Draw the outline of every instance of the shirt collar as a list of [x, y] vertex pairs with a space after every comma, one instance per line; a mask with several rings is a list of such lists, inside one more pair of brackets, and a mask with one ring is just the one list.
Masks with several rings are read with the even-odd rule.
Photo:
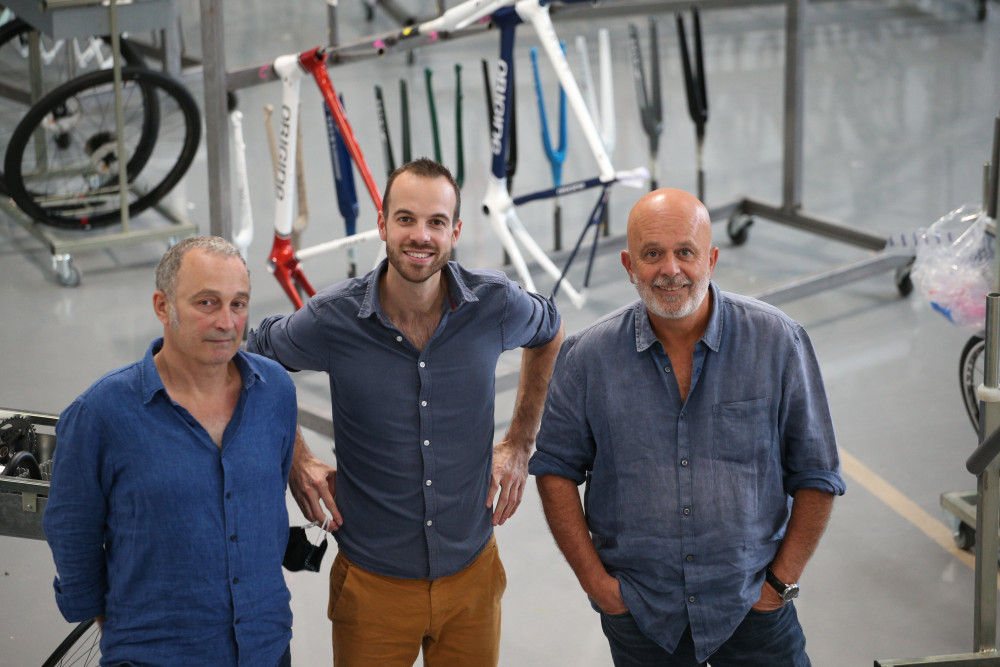
[[[718, 351], [721, 343], [723, 323], [723, 311], [721, 307], [721, 301], [720, 290], [712, 280], [709, 285], [711, 296], [711, 313], [706, 329], [700, 340], [714, 351]], [[641, 299], [633, 305], [635, 329], [636, 347], [636, 352], [642, 352], [658, 342], [657, 338], [651, 327], [647, 311]]]
[[[140, 363], [141, 369], [141, 390], [144, 404], [148, 404], [154, 398], [157, 393], [162, 392], [166, 395], [166, 391], [155, 364], [153, 357], [163, 347], [163, 337], [154, 340], [149, 346], [144, 357]], [[265, 381], [257, 367], [258, 361], [244, 351], [239, 349], [234, 360], [241, 375], [243, 389], [248, 389], [256, 383]]]
[[[457, 310], [466, 303], [478, 301], [478, 297], [471, 291], [463, 279], [459, 266], [456, 262], [450, 261], [442, 269], [442, 274], [448, 284], [449, 306], [450, 310]], [[381, 260], [378, 266], [365, 277], [366, 283], [365, 294], [358, 312], [358, 318], [367, 318], [376, 313], [383, 313], [378, 292], [379, 278], [388, 268], [388, 258]]]

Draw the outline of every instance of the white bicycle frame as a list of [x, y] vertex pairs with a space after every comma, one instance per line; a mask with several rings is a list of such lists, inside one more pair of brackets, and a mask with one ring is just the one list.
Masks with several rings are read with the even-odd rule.
[[[620, 182], [640, 188], [649, 175], [645, 168], [619, 172], [614, 169], [610, 158], [560, 44], [550, 18], [547, 6], [543, 6], [539, 0], [519, 0], [503, 4], [508, 6], [512, 4], [519, 17], [533, 27], [566, 95], [570, 110], [580, 125], [590, 151], [598, 166], [600, 183]], [[580, 308], [587, 302], [585, 294], [573, 287], [523, 225], [516, 211], [515, 201], [507, 191], [505, 180], [494, 167], [488, 180], [484, 204], [492, 227], [504, 246], [526, 290], [536, 291], [524, 257], [517, 246], [518, 241], [544, 271], [558, 281], [573, 304]], [[506, 78], [498, 77], [494, 94], [495, 106], [501, 105], [506, 92]], [[566, 184], [554, 190], [556, 195], [583, 189], [582, 183]], [[498, 142], [493, 141], [494, 160], [497, 156]], [[494, 128], [494, 137], [503, 132], [505, 128]], [[501, 57], [501, 68], [508, 67]], [[494, 112], [504, 112], [502, 106]]]

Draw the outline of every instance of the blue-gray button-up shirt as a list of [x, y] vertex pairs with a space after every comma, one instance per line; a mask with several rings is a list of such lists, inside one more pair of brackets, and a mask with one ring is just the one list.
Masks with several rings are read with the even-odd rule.
[[385, 261], [368, 275], [320, 290], [302, 309], [287, 317], [268, 317], [248, 338], [248, 349], [272, 358], [291, 369], [326, 371], [329, 375], [338, 468], [336, 502], [345, 523], [335, 534], [340, 548], [351, 561], [370, 572], [406, 579], [434, 579], [460, 571], [482, 551], [492, 534], [491, 511], [486, 504], [491, 478], [496, 364], [501, 352], [518, 347], [536, 347], [550, 342], [559, 331], [560, 318], [552, 301], [526, 291], [497, 270], [470, 271], [451, 261], [441, 270], [449, 288], [440, 323], [423, 350], [419, 352], [387, 318], [379, 302], [378, 279], [387, 266]]
[[60, 415], [50, 492], [42, 524], [59, 574], [54, 583], [58, 607], [69, 622], [106, 615], [101, 644], [105, 664], [180, 665], [256, 665], [274, 667], [291, 640], [292, 613], [281, 565], [289, 533], [285, 494], [294, 443], [296, 416], [295, 388], [286, 372], [272, 361], [241, 352], [234, 358], [242, 378], [240, 397], [223, 435], [221, 450], [190, 412], [169, 398], [152, 359], [163, 343], [157, 338], [141, 361], [104, 375]]
[[667, 355], [653, 332], [641, 300], [608, 315], [565, 341], [557, 360], [530, 470], [533, 475], [556, 475], [587, 484], [585, 500], [587, 522], [595, 546], [609, 573], [619, 579], [623, 600], [645, 635], [672, 652], [689, 622], [699, 662], [707, 659], [732, 633], [759, 598], [765, 570], [781, 545], [794, 491], [809, 487], [837, 495], [845, 491], [825, 390], [810, 340], [801, 326], [768, 304], [719, 290], [711, 284], [712, 310], [707, 328], [694, 350], [690, 392], [683, 403]]

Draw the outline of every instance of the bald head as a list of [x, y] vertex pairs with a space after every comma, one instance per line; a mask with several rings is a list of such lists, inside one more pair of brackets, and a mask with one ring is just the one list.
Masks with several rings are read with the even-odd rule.
[[678, 320], [705, 316], [707, 304], [705, 299], [718, 253], [711, 243], [711, 222], [706, 208], [695, 196], [677, 189], [668, 188], [656, 190], [643, 196], [633, 207], [628, 218], [627, 237], [628, 249], [622, 252], [622, 263], [650, 313], [661, 318]]
[[682, 190], [671, 188], [662, 188], [651, 192], [640, 198], [630, 211], [627, 228], [627, 239], [629, 251], [633, 253], [638, 249], [638, 244], [654, 230], [671, 228], [684, 229], [704, 243], [706, 249], [711, 246], [711, 223], [707, 209], [696, 197]]

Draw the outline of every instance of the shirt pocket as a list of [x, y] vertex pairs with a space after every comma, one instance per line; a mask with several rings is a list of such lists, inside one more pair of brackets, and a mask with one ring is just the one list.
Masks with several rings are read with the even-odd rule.
[[734, 535], [743, 535], [759, 516], [759, 488], [763, 471], [766, 467], [767, 452], [771, 438], [769, 434], [768, 398], [714, 404], [713, 409], [712, 437], [713, 441], [712, 472], [714, 513], [721, 525]]
[[714, 404], [712, 428], [713, 440], [713, 457], [718, 460], [735, 463], [753, 464], [758, 456], [758, 449], [771, 440], [768, 430], [769, 416], [768, 409], [769, 399], [765, 397], [741, 401]]

